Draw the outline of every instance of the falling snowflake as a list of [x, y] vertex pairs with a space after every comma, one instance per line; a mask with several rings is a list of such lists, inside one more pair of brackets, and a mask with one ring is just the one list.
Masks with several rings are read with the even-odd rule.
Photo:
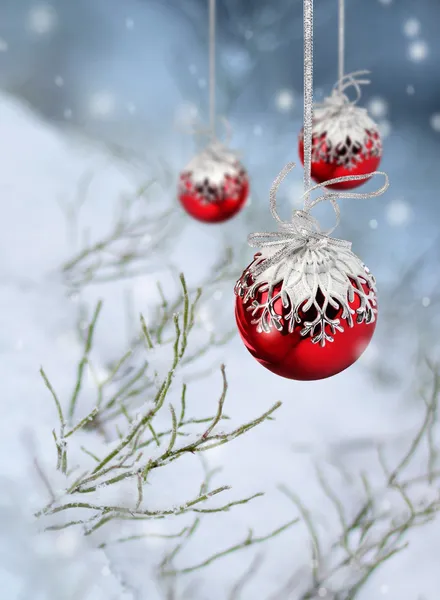
[[294, 93], [290, 90], [286, 89], [280, 91], [276, 96], [275, 102], [277, 109], [283, 112], [288, 112], [293, 108], [294, 104]]
[[199, 113], [197, 106], [191, 103], [186, 103], [177, 107], [177, 111], [176, 109], [174, 120], [177, 127], [189, 127], [194, 125], [198, 117]]
[[197, 69], [196, 65], [192, 64], [189, 66], [189, 70], [192, 75], [195, 75], [197, 73]]
[[73, 114], [73, 112], [70, 108], [66, 108], [63, 113], [63, 115], [65, 119], [69, 119], [72, 118]]
[[50, 4], [38, 4], [29, 11], [27, 22], [29, 30], [38, 35], [44, 35], [50, 33], [55, 29], [58, 20], [56, 11]]
[[324, 588], [322, 587], [318, 589], [318, 595], [320, 598], [324, 598], [327, 594], [327, 590]]
[[430, 305], [431, 301], [429, 297], [423, 297], [422, 300], [422, 306], [424, 307], [428, 307]]
[[134, 114], [136, 111], [136, 107], [134, 103], [130, 102], [131, 103], [127, 103], [126, 107], [128, 112], [131, 114]]
[[415, 91], [415, 89], [413, 85], [408, 85], [406, 89], [407, 94], [410, 95], [414, 95]]
[[424, 60], [427, 56], [429, 51], [428, 46], [426, 42], [422, 40], [418, 40], [411, 43], [408, 48], [408, 57], [410, 61], [416, 62], [420, 62]]
[[207, 332], [212, 333], [215, 329], [214, 322], [215, 318], [210, 309], [206, 304], [199, 309], [198, 320]]
[[134, 28], [134, 20], [131, 18], [126, 18], [125, 23], [127, 29], [131, 29], [130, 30]]
[[440, 132], [440, 113], [436, 113], [431, 116], [430, 121], [431, 126], [435, 132]]
[[116, 104], [115, 98], [111, 93], [103, 91], [104, 92], [98, 92], [92, 95], [90, 99], [89, 106], [89, 111], [92, 116], [98, 118], [105, 118], [109, 116], [114, 112]]
[[0, 52], [5, 52], [7, 51], [9, 47], [7, 41], [2, 38], [0, 38]]
[[376, 118], [382, 118], [386, 116], [388, 112], [388, 103], [383, 99], [379, 97], [376, 97], [371, 99], [368, 105], [368, 109], [371, 115]]
[[391, 126], [390, 122], [385, 119], [383, 119], [377, 123], [381, 137], [384, 139], [390, 135], [391, 131]]
[[417, 19], [413, 18], [409, 18], [404, 24], [403, 30], [405, 35], [408, 37], [412, 38], [417, 36], [420, 32], [421, 26], [420, 28], [420, 23]]
[[56, 76], [54, 80], [56, 86], [58, 87], [62, 87], [64, 84], [64, 79], [60, 76]]
[[397, 200], [388, 204], [386, 211], [386, 217], [389, 224], [393, 226], [401, 226], [406, 224], [411, 219], [412, 213], [411, 206], [403, 200]]
[[369, 221], [369, 225], [371, 229], [377, 229], [378, 225], [378, 221], [375, 219], [373, 219]]
[[253, 131], [254, 135], [259, 136], [261, 136], [263, 132], [262, 127], [259, 125], [255, 125]]
[[387, 594], [389, 590], [389, 586], [385, 584], [382, 584], [380, 588], [380, 592], [383, 594]]
[[379, 0], [380, 3], [384, 5], [390, 5], [392, 2], [392, 0]]
[[205, 78], [201, 78], [198, 80], [198, 84], [201, 89], [205, 88], [207, 84], [207, 82]]

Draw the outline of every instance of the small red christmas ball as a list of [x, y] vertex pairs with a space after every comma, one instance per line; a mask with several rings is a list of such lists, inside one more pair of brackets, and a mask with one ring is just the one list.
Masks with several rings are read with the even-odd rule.
[[[311, 174], [312, 179], [318, 183], [324, 183], [332, 179], [354, 175], [367, 175], [376, 171], [381, 161], [382, 145], [377, 125], [368, 115], [366, 110], [350, 103], [345, 95], [334, 90], [331, 96], [325, 99], [322, 105], [315, 109], [312, 130], [312, 151]], [[352, 189], [364, 184], [369, 178], [336, 183], [325, 187], [337, 190]], [[300, 160], [304, 165], [304, 133], [302, 129], [299, 136], [299, 152]]]
[[244, 206], [249, 194], [249, 181], [246, 171], [235, 155], [218, 143], [211, 145], [200, 154], [194, 158], [180, 176], [178, 192], [179, 200], [186, 212], [196, 219], [206, 223], [218, 223], [226, 221], [236, 215]]
[[[310, 307], [305, 308], [305, 301], [299, 308], [296, 315], [292, 314], [293, 307], [287, 296], [281, 294], [283, 282], [279, 282], [274, 288], [271, 295], [274, 301], [268, 306], [268, 297], [269, 293], [267, 285], [257, 287], [254, 294], [247, 298], [244, 292], [250, 288], [254, 282], [249, 270], [255, 262], [246, 269], [236, 286], [235, 316], [240, 335], [247, 349], [258, 362], [272, 372], [286, 378], [301, 381], [319, 380], [333, 376], [345, 370], [357, 360], [367, 347], [374, 333], [376, 324], [377, 302], [374, 287], [374, 279], [365, 266], [365, 278], [349, 281], [353, 288], [349, 290], [345, 307], [337, 300], [331, 306], [318, 286], [314, 301]], [[277, 322], [277, 326], [268, 328], [261, 325], [268, 317]], [[367, 310], [361, 305], [366, 296], [369, 300]], [[353, 311], [347, 320], [346, 307]], [[254, 259], [260, 258], [258, 253]]]

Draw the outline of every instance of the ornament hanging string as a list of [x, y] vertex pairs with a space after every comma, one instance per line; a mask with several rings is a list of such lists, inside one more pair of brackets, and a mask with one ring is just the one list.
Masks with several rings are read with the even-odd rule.
[[[253, 277], [257, 277], [262, 273], [274, 265], [281, 264], [287, 259], [306, 246], [313, 247], [334, 246], [351, 250], [351, 242], [329, 237], [339, 224], [340, 218], [340, 209], [336, 199], [348, 198], [355, 199], [370, 199], [381, 195], [389, 188], [389, 180], [386, 173], [379, 171], [362, 175], [351, 175], [340, 177], [312, 186], [311, 181], [313, 108], [313, 0], [303, 0], [304, 12], [304, 191], [303, 195], [304, 203], [304, 209], [294, 211], [291, 221], [283, 221], [277, 213], [276, 198], [279, 186], [291, 170], [295, 167], [295, 163], [290, 163], [284, 167], [273, 183], [270, 192], [270, 207], [273, 218], [277, 221], [279, 228], [278, 232], [259, 232], [248, 235], [248, 242], [251, 247], [267, 247], [280, 246], [279, 250], [263, 261], [256, 264], [250, 271]], [[337, 191], [325, 193], [313, 201], [310, 196], [313, 191], [338, 183], [368, 179], [381, 174], [385, 179], [384, 185], [376, 191], [361, 193]], [[330, 231], [321, 231], [318, 220], [309, 213], [317, 204], [329, 200], [336, 214], [336, 224]], [[349, 85], [355, 85], [353, 74]]]
[[209, 0], [209, 91], [209, 126], [204, 125], [198, 118], [194, 119], [190, 127], [181, 127], [182, 132], [191, 135], [210, 138], [213, 149], [210, 145], [206, 151], [215, 153], [215, 146], [220, 144], [217, 135], [217, 120], [220, 120], [224, 128], [224, 136], [223, 145], [228, 146], [232, 138], [232, 127], [226, 116], [216, 116], [216, 0]]
[[344, 72], [345, 66], [344, 67], [345, 47], [345, 0], [338, 0], [338, 84], [339, 90], [342, 95], [343, 92], [343, 88], [342, 90], [344, 76]]
[[309, 200], [309, 189], [311, 185], [312, 142], [313, 114], [313, 0], [304, 0], [303, 7], [304, 50], [304, 176], [303, 180], [305, 193], [304, 200], [306, 208]]
[[216, 31], [215, 27], [216, 23], [216, 0], [209, 0], [209, 98], [210, 132], [212, 142], [216, 141], [216, 117], [215, 113], [216, 109], [215, 102], [216, 67], [215, 58], [215, 37]]

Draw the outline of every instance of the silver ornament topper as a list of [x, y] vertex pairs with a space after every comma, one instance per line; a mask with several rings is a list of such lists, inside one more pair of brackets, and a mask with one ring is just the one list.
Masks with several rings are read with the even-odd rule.
[[[369, 198], [378, 196], [385, 192], [389, 185], [387, 175], [381, 172], [365, 175], [341, 177], [328, 181], [325, 185], [341, 182], [362, 179], [376, 175], [384, 175], [385, 183], [379, 190], [370, 193], [328, 192], [310, 203], [306, 209], [294, 211], [291, 222], [282, 221], [277, 212], [276, 196], [279, 185], [296, 164], [290, 163], [283, 170], [272, 185], [270, 196], [271, 211], [279, 226], [278, 232], [260, 233], [251, 234], [248, 238], [249, 246], [260, 248], [260, 253], [235, 286], [235, 292], [246, 303], [251, 303], [247, 308], [255, 318], [252, 322], [260, 333], [269, 333], [273, 327], [281, 331], [288, 323], [288, 332], [292, 332], [296, 324], [302, 323], [301, 336], [310, 335], [313, 343], [319, 343], [323, 346], [328, 342], [333, 342], [336, 331], [343, 331], [343, 320], [350, 328], [356, 323], [373, 323], [377, 312], [375, 279], [363, 263], [351, 250], [351, 243], [329, 236], [339, 223], [340, 213], [336, 198]], [[330, 201], [335, 211], [337, 223], [331, 231], [321, 231], [318, 221], [308, 212], [317, 204], [326, 200]], [[313, 320], [303, 322], [303, 315], [313, 307], [317, 313]], [[331, 308], [341, 312], [340, 318], [331, 318], [328, 313]], [[306, 191], [305, 195], [324, 186], [319, 184]], [[281, 303], [284, 310], [279, 314], [275, 307]], [[359, 300], [357, 308], [351, 306], [356, 296]], [[265, 292], [267, 298], [263, 301], [259, 300]]]

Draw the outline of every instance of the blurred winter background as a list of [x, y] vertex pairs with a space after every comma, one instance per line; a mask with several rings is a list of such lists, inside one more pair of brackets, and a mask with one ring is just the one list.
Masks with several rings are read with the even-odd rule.
[[[238, 265], [245, 266], [252, 255], [245, 242], [249, 231], [274, 229], [267, 206], [271, 182], [286, 162], [297, 159], [297, 134], [302, 124], [302, 4], [300, 0], [218, 0], [218, 109], [232, 124], [234, 145], [251, 175], [251, 198], [243, 212], [231, 223], [212, 227], [194, 223], [176, 205], [175, 184], [178, 174], [195, 152], [195, 140], [184, 132], [196, 117], [207, 120], [207, 2], [203, 0], [54, 0], [50, 2], [0, 0], [0, 182], [4, 224], [0, 233], [1, 307], [0, 564], [1, 596], [9, 600], [156, 599], [345, 598], [405, 600], [437, 600], [440, 583], [438, 564], [440, 528], [434, 521], [407, 533], [408, 548], [382, 565], [353, 595], [337, 595], [352, 575], [317, 589], [316, 596], [302, 596], [302, 591], [282, 591], [282, 585], [298, 572], [300, 589], [312, 570], [308, 532], [302, 523], [258, 548], [230, 555], [179, 581], [174, 596], [166, 594], [154, 572], [166, 549], [166, 539], [150, 538], [100, 551], [95, 541], [72, 532], [34, 538], [32, 514], [47, 501], [44, 476], [58, 489], [63, 485], [55, 471], [51, 430], [56, 424], [56, 412], [37, 370], [43, 364], [61, 398], [71, 393], [81, 349], [76, 332], [79, 309], [103, 297], [104, 307], [94, 346], [101, 366], [123, 354], [133, 334], [133, 315], [147, 314], [158, 298], [153, 282], [161, 279], [166, 292], [172, 294], [176, 271], [184, 271], [192, 286], [206, 280], [227, 245], [233, 247]], [[226, 363], [229, 385], [226, 413], [241, 422], [256, 417], [277, 400], [284, 401], [275, 422], [269, 422], [235, 442], [206, 454], [210, 465], [223, 467], [219, 482], [233, 485], [231, 500], [264, 490], [266, 496], [234, 511], [211, 516], [203, 532], [179, 558], [184, 568], [246, 538], [249, 527], [262, 536], [300, 513], [276, 488], [282, 483], [299, 495], [320, 528], [326, 552], [338, 535], [339, 517], [316, 478], [314, 462], [326, 465], [347, 512], [353, 516], [362, 504], [360, 492], [349, 483], [363, 471], [378, 481], [377, 443], [386, 447], [392, 469], [416, 434], [425, 407], [418, 394], [423, 382], [416, 366], [426, 353], [434, 361], [437, 346], [439, 285], [440, 83], [440, 4], [435, 0], [346, 0], [346, 70], [371, 69], [372, 84], [364, 88], [361, 102], [380, 125], [384, 143], [383, 167], [392, 184], [385, 196], [370, 201], [342, 200], [342, 224], [336, 235], [349, 238], [378, 279], [381, 312], [375, 341], [357, 365], [331, 380], [304, 384], [280, 380], [253, 361], [236, 337], [203, 355], [200, 370]], [[72, 281], [61, 276], [61, 265], [92, 241], [107, 237], [122, 199], [152, 177], [161, 181], [154, 198], [156, 214], [147, 228], [145, 251], [129, 273], [72, 290]], [[337, 76], [337, 0], [315, 0], [315, 86], [317, 100], [329, 92]], [[198, 322], [209, 333], [226, 333], [233, 328], [233, 281], [226, 280], [200, 307]], [[174, 491], [198, 476], [197, 465], [186, 464], [150, 485], [151, 503], [174, 503]], [[194, 382], [191, 408], [203, 414], [214, 413], [221, 380], [217, 373]], [[299, 204], [303, 173], [298, 166], [280, 192], [282, 214]], [[171, 533], [182, 525], [157, 522], [149, 533]], [[251, 565], [254, 572], [243, 588], [234, 585]], [[416, 460], [414, 477], [425, 474], [423, 455]], [[426, 502], [428, 492], [423, 487], [416, 493]], [[430, 448], [439, 429], [430, 428]], [[323, 220], [332, 218], [326, 206], [322, 209]], [[255, 555], [261, 551], [263, 557], [256, 567]]]

